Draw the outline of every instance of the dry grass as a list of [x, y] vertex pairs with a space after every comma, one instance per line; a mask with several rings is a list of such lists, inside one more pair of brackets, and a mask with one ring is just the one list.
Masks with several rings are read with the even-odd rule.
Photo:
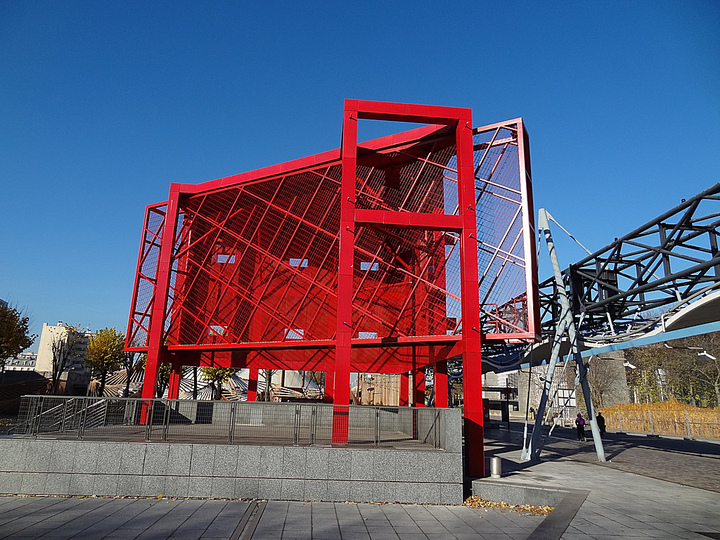
[[606, 420], [606, 429], [630, 432], [643, 432], [659, 434], [697, 437], [706, 438], [720, 438], [720, 418], [717, 408], [699, 408], [684, 404], [675, 400], [654, 404], [624, 404], [603, 408], [602, 413]]

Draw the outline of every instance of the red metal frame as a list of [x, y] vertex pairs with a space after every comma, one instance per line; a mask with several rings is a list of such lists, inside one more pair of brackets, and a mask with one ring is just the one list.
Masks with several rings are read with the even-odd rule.
[[[463, 355], [465, 427], [469, 475], [484, 476], [481, 349], [483, 342], [536, 339], [539, 326], [533, 216], [527, 135], [521, 119], [473, 129], [470, 109], [351, 100], [345, 100], [342, 149], [198, 185], [172, 184], [167, 202], [147, 207], [126, 343], [127, 349], [148, 352], [143, 398], [154, 397], [158, 364], [209, 365], [238, 368], [324, 370], [329, 400], [336, 404], [333, 443], [347, 443], [347, 410], [351, 372], [413, 373], [413, 401], [422, 404], [425, 366], [434, 366], [437, 406], [447, 406], [447, 358]], [[357, 142], [357, 124], [366, 119], [432, 124], [368, 142]], [[408, 400], [409, 378], [403, 375], [403, 402]], [[177, 394], [177, 382], [174, 378], [169, 389]]]

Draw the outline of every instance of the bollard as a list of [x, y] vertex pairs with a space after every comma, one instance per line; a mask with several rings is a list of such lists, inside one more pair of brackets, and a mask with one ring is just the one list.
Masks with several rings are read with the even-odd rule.
[[501, 457], [491, 457], [491, 478], [501, 478], [502, 471], [501, 462]]

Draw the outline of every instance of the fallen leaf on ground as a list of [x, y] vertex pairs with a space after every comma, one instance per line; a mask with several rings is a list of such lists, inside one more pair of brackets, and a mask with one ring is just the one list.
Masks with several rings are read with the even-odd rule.
[[483, 499], [477, 496], [471, 496], [465, 500], [464, 505], [471, 508], [478, 508], [508, 510], [523, 514], [538, 516], [545, 516], [551, 513], [555, 509], [553, 507], [545, 505], [539, 506], [527, 504], [521, 505], [512, 505], [503, 501], [497, 502]]

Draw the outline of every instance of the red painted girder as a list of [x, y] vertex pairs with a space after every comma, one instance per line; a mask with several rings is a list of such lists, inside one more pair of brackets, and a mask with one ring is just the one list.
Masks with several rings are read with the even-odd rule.
[[356, 118], [406, 122], [410, 121], [420, 123], [452, 125], [459, 121], [471, 121], [471, 109], [425, 105], [356, 100], [347, 99], [345, 103], [345, 109], [357, 111], [358, 116]]
[[[316, 349], [332, 348], [336, 340], [292, 340], [280, 342], [258, 342], [224, 343], [193, 345], [171, 345], [167, 346], [167, 351], [225, 351], [238, 349], [271, 350]], [[392, 338], [351, 339], [351, 348], [386, 348], [413, 345], [425, 345], [447, 343], [455, 343], [461, 341], [461, 335], [443, 335], [441, 336], [412, 336]], [[147, 348], [135, 348], [135, 350], [143, 351]]]
[[[170, 185], [177, 187], [182, 194], [193, 194], [207, 192], [237, 185], [269, 180], [273, 177], [292, 174], [309, 169], [340, 164], [341, 149], [335, 149], [329, 151], [271, 166], [198, 184], [184, 184], [176, 183]], [[445, 122], [438, 122], [439, 125], [424, 126], [419, 128], [363, 142], [361, 147], [372, 150], [383, 149], [393, 146], [410, 143], [432, 134], [444, 128]]]
[[371, 225], [381, 225], [414, 229], [445, 231], [453, 231], [458, 232], [462, 231], [462, 217], [457, 215], [402, 212], [385, 210], [355, 209], [355, 222], [358, 224]]

